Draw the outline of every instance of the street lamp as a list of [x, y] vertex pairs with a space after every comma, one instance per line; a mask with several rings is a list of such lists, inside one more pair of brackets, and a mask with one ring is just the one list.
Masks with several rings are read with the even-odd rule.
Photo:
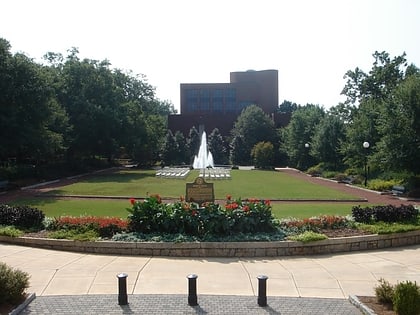
[[[367, 184], [368, 173], [367, 162], [367, 151], [365, 154], [365, 161], [364, 165], [365, 177], [364, 185], [366, 188]], [[368, 149], [370, 145], [369, 142], [365, 141], [364, 143], [363, 141], [363, 148], [367, 150]]]
[[305, 151], [304, 164], [304, 168], [307, 168], [307, 165], [309, 165], [309, 149], [310, 145], [309, 143], [305, 143], [304, 145], [305, 149], [306, 153]]

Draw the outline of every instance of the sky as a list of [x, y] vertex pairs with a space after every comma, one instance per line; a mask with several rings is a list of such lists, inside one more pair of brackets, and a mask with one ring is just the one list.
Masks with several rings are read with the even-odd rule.
[[10, 41], [12, 53], [20, 52], [40, 62], [46, 52], [62, 53], [65, 57], [72, 46], [79, 49], [79, 57], [97, 60], [110, 60], [111, 67], [145, 75], [149, 84], [155, 87], [157, 99], [170, 101], [179, 110], [181, 83], [220, 83], [229, 82], [230, 72], [252, 70], [276, 69], [279, 73], [279, 102], [286, 100], [303, 105], [308, 103], [321, 105], [327, 109], [346, 99], [340, 94], [345, 84], [344, 73], [357, 67], [368, 73], [374, 62], [372, 55], [375, 51], [386, 51], [393, 57], [406, 53], [408, 62], [420, 67], [420, 0], [203, 0], [35, 0], [1, 0], [0, 37]]

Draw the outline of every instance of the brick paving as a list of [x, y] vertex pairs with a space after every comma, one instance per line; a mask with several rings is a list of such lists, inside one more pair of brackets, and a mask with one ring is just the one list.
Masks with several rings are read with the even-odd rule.
[[208, 295], [198, 296], [198, 306], [188, 306], [187, 295], [128, 295], [128, 305], [118, 305], [118, 295], [77, 295], [75, 296], [46, 296], [36, 297], [21, 314], [58, 314], [62, 315], [73, 314], [87, 314], [91, 315], [100, 314], [146, 314], [150, 315], [175, 314], [215, 314], [219, 315], [228, 314], [249, 315], [268, 314], [295, 315], [303, 314], [320, 315], [334, 314], [349, 315], [362, 314], [360, 310], [346, 299], [316, 298], [274, 297], [267, 296], [267, 306], [261, 308], [257, 302], [257, 297], [249, 296]]

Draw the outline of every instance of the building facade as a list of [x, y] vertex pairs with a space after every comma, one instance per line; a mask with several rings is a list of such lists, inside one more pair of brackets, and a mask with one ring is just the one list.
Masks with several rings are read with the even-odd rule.
[[178, 115], [170, 115], [168, 118], [168, 127], [172, 132], [181, 131], [187, 136], [193, 125], [200, 131], [204, 129], [210, 133], [215, 127], [224, 135], [228, 135], [233, 126], [235, 121], [245, 107], [252, 105], [256, 105], [262, 108], [263, 111], [274, 119], [279, 105], [278, 98], [278, 70], [268, 70], [258, 71], [250, 70], [243, 72], [230, 72], [230, 83], [196, 83], [192, 84], [186, 83], [181, 84], [180, 89], [180, 98], [181, 96], [180, 109], [181, 113]]

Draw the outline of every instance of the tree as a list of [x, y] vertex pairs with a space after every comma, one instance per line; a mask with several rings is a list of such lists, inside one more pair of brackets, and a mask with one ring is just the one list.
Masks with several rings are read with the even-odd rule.
[[63, 132], [67, 130], [67, 115], [55, 98], [54, 92], [51, 88], [51, 82], [47, 70], [23, 54], [11, 55], [9, 42], [0, 38], [0, 86], [1, 90], [0, 97], [0, 122], [2, 127], [0, 137], [0, 159], [16, 158], [19, 164], [25, 161], [37, 164], [42, 161], [54, 159], [56, 155], [62, 153], [65, 148]]
[[376, 51], [373, 55], [375, 60], [372, 68], [368, 75], [361, 70], [358, 66], [354, 71], [347, 71], [344, 78], [347, 79], [346, 85], [343, 89], [342, 94], [347, 96], [347, 103], [356, 105], [361, 103], [367, 99], [383, 100], [387, 98], [393, 90], [404, 78], [404, 69], [407, 68], [406, 56], [405, 52], [403, 55], [395, 57], [391, 59], [388, 53]]
[[162, 160], [165, 165], [172, 165], [176, 164], [178, 156], [178, 149], [176, 141], [173, 134], [172, 134], [171, 130], [168, 129], [166, 136], [161, 153]]
[[316, 160], [325, 164], [328, 169], [339, 170], [343, 164], [343, 155], [341, 152], [341, 145], [345, 138], [345, 127], [343, 122], [337, 115], [328, 114], [321, 120], [320, 124], [316, 127], [314, 135], [313, 135], [310, 147], [310, 153]]
[[230, 144], [230, 160], [232, 164], [237, 165], [246, 165], [249, 160], [249, 159], [248, 155], [251, 153], [247, 151], [247, 150], [244, 144], [244, 140], [242, 136], [240, 135], [235, 135], [232, 140]]
[[189, 162], [189, 156], [186, 154], [188, 153], [186, 140], [182, 132], [178, 131], [176, 131], [174, 136], [176, 144], [177, 150], [178, 148], [177, 152], [176, 157], [177, 155], [176, 163], [179, 164], [183, 164]]
[[[410, 75], [416, 72], [415, 67], [407, 65], [405, 54], [395, 57], [391, 59], [388, 53], [384, 52], [376, 52], [373, 54], [374, 60], [372, 68], [368, 75], [358, 68], [354, 71], [348, 71], [346, 74], [347, 82], [342, 93], [347, 96], [347, 103], [351, 112], [348, 116], [346, 128], [347, 132], [346, 136], [347, 140], [342, 147], [342, 151], [345, 155], [346, 164], [353, 168], [360, 168], [365, 162], [365, 155], [368, 154], [370, 163], [376, 161], [374, 167], [381, 167], [382, 162], [380, 156], [387, 155], [382, 138], [389, 138], [384, 132], [384, 130], [394, 130], [396, 111], [393, 118], [388, 114], [392, 112], [394, 94], [397, 89], [406, 79]], [[370, 144], [368, 151], [361, 146], [364, 141], [368, 141]]]
[[420, 74], [418, 73], [409, 76], [398, 86], [390, 99], [384, 103], [378, 121], [378, 130], [381, 136], [377, 144], [377, 152], [372, 158], [383, 171], [404, 171], [413, 172], [416, 174], [420, 174], [420, 124], [418, 120], [420, 116]]
[[293, 167], [296, 167], [300, 169], [306, 169], [315, 162], [310, 155], [309, 149], [317, 126], [325, 115], [324, 109], [316, 105], [308, 104], [307, 105], [299, 108], [293, 113], [289, 124], [285, 129], [285, 141], [284, 145], [289, 157], [289, 161]]
[[280, 104], [278, 110], [279, 113], [291, 113], [298, 109], [299, 106], [295, 103], [285, 100]]
[[253, 147], [251, 155], [252, 156], [255, 167], [265, 169], [272, 168], [274, 156], [274, 147], [272, 143], [268, 142], [259, 142]]
[[213, 156], [214, 163], [220, 164], [225, 165], [223, 164], [228, 164], [228, 159], [227, 152], [223, 138], [218, 128], [215, 128], [211, 133], [209, 136], [208, 147]]
[[254, 145], [259, 142], [264, 141], [276, 143], [277, 132], [276, 131], [273, 120], [259, 107], [255, 105], [252, 105], [245, 108], [236, 120], [231, 134], [235, 137], [242, 136], [243, 145], [243, 151], [246, 154], [238, 159], [247, 164], [251, 162], [251, 151]]
[[188, 152], [190, 160], [190, 164], [192, 164], [195, 156], [196, 155], [198, 154], [199, 149], [201, 142], [200, 136], [196, 128], [193, 126], [190, 130], [187, 142], [188, 146]]

